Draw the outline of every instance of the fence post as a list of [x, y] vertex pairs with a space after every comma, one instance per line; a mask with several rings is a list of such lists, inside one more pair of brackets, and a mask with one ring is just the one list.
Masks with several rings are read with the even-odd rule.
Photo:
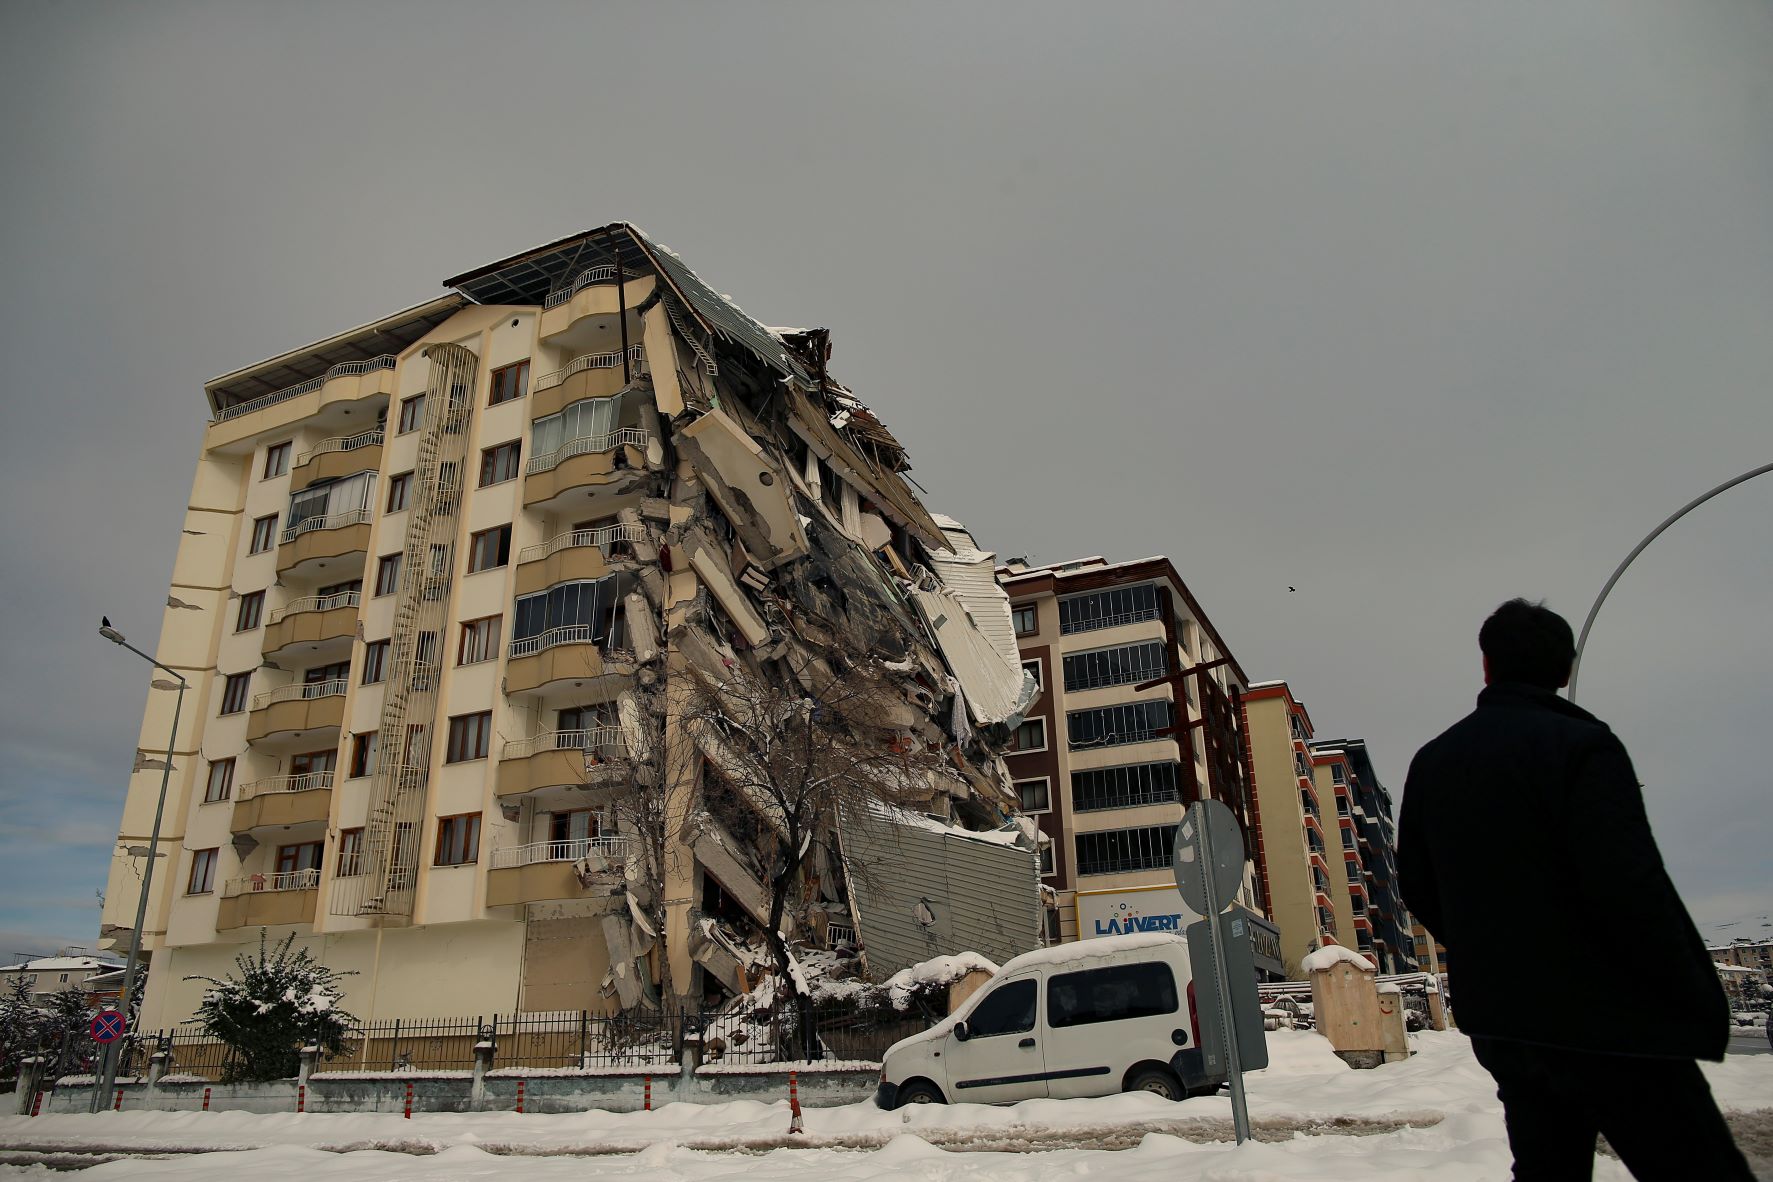
[[390, 1055], [390, 1064], [389, 1071], [398, 1070], [399, 1041], [401, 1024], [400, 1018], [395, 1018], [394, 1024]]
[[296, 1109], [297, 1113], [305, 1113], [305, 1108], [306, 1084], [298, 1084], [298, 1100]]
[[37, 1115], [37, 1108], [40, 1103], [41, 1093], [38, 1089], [43, 1072], [44, 1059], [41, 1055], [26, 1056], [20, 1061], [17, 1085], [17, 1098], [16, 1111], [18, 1115]]
[[802, 1114], [798, 1096], [797, 1071], [791, 1070], [789, 1074], [789, 1092], [791, 1120], [788, 1132], [793, 1135], [803, 1133], [803, 1125]]
[[579, 1016], [579, 1049], [578, 1066], [583, 1069], [586, 1065], [587, 1035], [587, 1012], [582, 1009]]
[[493, 1065], [496, 1052], [496, 1014], [493, 1024], [479, 1026], [477, 1042], [474, 1047], [474, 1058], [471, 1081], [470, 1110], [485, 1110], [487, 1105], [486, 1094], [486, 1075]]

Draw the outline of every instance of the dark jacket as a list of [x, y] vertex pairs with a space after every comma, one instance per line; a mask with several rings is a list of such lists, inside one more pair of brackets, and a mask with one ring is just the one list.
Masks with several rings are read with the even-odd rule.
[[1519, 683], [1497, 683], [1483, 689], [1475, 711], [1422, 748], [1413, 760], [1403, 794], [1398, 853], [1400, 888], [1407, 907], [1447, 948], [1458, 1024], [1469, 1034], [1595, 1051], [1721, 1060], [1728, 1041], [1728, 1008], [1718, 975], [1662, 863], [1648, 823], [1635, 773], [1623, 745], [1604, 723], [1551, 691]]

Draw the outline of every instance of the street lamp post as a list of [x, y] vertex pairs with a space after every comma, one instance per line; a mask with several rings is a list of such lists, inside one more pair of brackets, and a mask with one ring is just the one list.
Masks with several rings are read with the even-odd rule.
[[[157, 849], [169, 784], [182, 700], [188, 683], [184, 677], [128, 643], [123, 635], [111, 626], [106, 616], [100, 630], [101, 636], [125, 648], [176, 679], [178, 692], [168, 744], [166, 749], [156, 811], [151, 832], [136, 915], [119, 1003], [119, 1010], [127, 1023], [138, 973], [143, 932], [146, 921], [151, 886], [158, 854]], [[91, 1099], [89, 1112], [99, 1112], [102, 1098], [110, 1094], [115, 1084], [119, 1046], [115, 1041], [107, 1045], [103, 1054], [104, 1067]]]
[[1576, 701], [1577, 678], [1584, 649], [1591, 627], [1602, 605], [1615, 584], [1627, 568], [1645, 548], [1675, 522], [1697, 507], [1725, 491], [1750, 479], [1773, 471], [1773, 462], [1743, 473], [1713, 488], [1687, 504], [1665, 520], [1652, 531], [1626, 556], [1607, 581], [1587, 615], [1576, 644], [1568, 688], [1568, 698], [1572, 702]]

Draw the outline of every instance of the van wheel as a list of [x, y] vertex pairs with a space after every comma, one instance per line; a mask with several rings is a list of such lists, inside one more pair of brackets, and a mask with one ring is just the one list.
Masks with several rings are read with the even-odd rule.
[[898, 1094], [898, 1106], [903, 1107], [909, 1105], [944, 1104], [945, 1100], [940, 1090], [932, 1083], [921, 1079], [911, 1081], [902, 1087]]
[[1184, 1089], [1176, 1078], [1169, 1070], [1159, 1067], [1146, 1067], [1135, 1070], [1130, 1076], [1125, 1091], [1145, 1091], [1173, 1101], [1178, 1101], [1184, 1098]]

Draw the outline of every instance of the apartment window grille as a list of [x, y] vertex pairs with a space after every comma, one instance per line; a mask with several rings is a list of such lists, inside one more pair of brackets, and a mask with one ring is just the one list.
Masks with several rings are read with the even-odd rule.
[[386, 661], [390, 646], [390, 640], [384, 639], [367, 643], [364, 650], [364, 668], [361, 683], [367, 685], [381, 683], [385, 678]]
[[260, 625], [265, 594], [261, 591], [241, 594], [238, 603], [235, 629], [236, 633], [254, 630]]
[[248, 554], [259, 554], [269, 550], [276, 544], [276, 528], [279, 517], [276, 513], [254, 519], [252, 538]]
[[446, 763], [456, 763], [486, 758], [489, 747], [491, 712], [481, 712], [450, 717]]
[[323, 843], [319, 841], [311, 841], [278, 846], [275, 865], [278, 875], [293, 875], [303, 871], [320, 869], [323, 858]]
[[1025, 673], [1033, 678], [1036, 688], [1044, 690], [1043, 662], [1038, 659], [1021, 661], [1021, 667]]
[[1045, 750], [1047, 746], [1045, 720], [1041, 718], [1025, 719], [1012, 735], [1010, 751], [1016, 753]]
[[1015, 781], [1015, 786], [1020, 798], [1021, 811], [1025, 813], [1044, 813], [1050, 811], [1050, 780], [1044, 777], [1033, 779]]
[[494, 615], [462, 623], [458, 649], [458, 665], [466, 665], [493, 659], [497, 656], [500, 637], [501, 616]]
[[263, 479], [269, 479], [281, 476], [287, 473], [291, 442], [286, 441], [270, 446], [266, 450], [263, 472]]
[[1018, 636], [1026, 636], [1035, 634], [1038, 630], [1037, 611], [1036, 605], [1032, 604], [1013, 606], [1012, 611], [1014, 632]]
[[292, 755], [290, 773], [294, 776], [304, 776], [335, 771], [336, 767], [337, 749], [326, 750]]
[[1141, 682], [1164, 675], [1167, 670], [1163, 643], [1155, 641], [1067, 655], [1063, 658], [1064, 689], [1069, 692]]
[[338, 855], [335, 873], [337, 877], [350, 877], [363, 875], [363, 851], [364, 831], [362, 827], [341, 829], [339, 834]]
[[219, 760], [210, 761], [204, 803], [211, 803], [231, 800], [231, 792], [237, 761], [232, 757]]
[[1159, 588], [1153, 584], [1140, 584], [1133, 586], [1116, 588], [1060, 599], [1058, 605], [1061, 636], [1159, 618]]
[[409, 471], [391, 476], [388, 482], [388, 492], [385, 512], [392, 513], [407, 509], [413, 474]]
[[527, 391], [530, 363], [527, 359], [521, 362], [501, 367], [492, 371], [490, 379], [489, 407], [524, 397]]
[[350, 772], [350, 778], [360, 778], [374, 775], [377, 769], [377, 753], [379, 741], [379, 733], [375, 731], [356, 733], [352, 737]]
[[219, 855], [219, 847], [193, 850], [192, 861], [187, 883], [187, 894], [194, 895], [211, 893], [214, 888], [215, 870]]
[[477, 862], [481, 815], [477, 812], [439, 818], [437, 843], [434, 864], [438, 866], [451, 866], [471, 864]]
[[520, 474], [520, 441], [513, 440], [482, 451], [479, 475], [479, 487], [485, 487], [514, 479]]
[[251, 676], [250, 672], [226, 676], [220, 711], [221, 715], [234, 714], [246, 709]]
[[1169, 868], [1172, 863], [1176, 825], [1163, 825], [1078, 834], [1076, 838], [1077, 873], [1081, 876], [1144, 871]]
[[594, 580], [568, 582], [516, 600], [513, 627], [513, 655], [524, 655], [552, 643], [585, 641], [609, 648], [626, 648], [626, 629], [622, 598], [631, 587], [631, 578], [623, 573]]
[[472, 573], [505, 566], [509, 563], [512, 526], [507, 524], [473, 533], [470, 538], [470, 549], [467, 572]]
[[1172, 721], [1172, 703], [1166, 700], [1151, 700], [1069, 712], [1067, 716], [1068, 738], [1072, 749], [1102, 747], [1148, 741], [1159, 737], [1159, 731], [1170, 726]]
[[379, 557], [373, 595], [378, 597], [394, 593], [398, 587], [402, 555], [397, 553]]
[[424, 417], [425, 395], [422, 394], [406, 398], [401, 401], [397, 425], [397, 434], [404, 434], [417, 430]]
[[1175, 762], [1152, 762], [1073, 772], [1071, 780], [1073, 810], [1079, 812], [1167, 803], [1180, 800], [1180, 765]]

